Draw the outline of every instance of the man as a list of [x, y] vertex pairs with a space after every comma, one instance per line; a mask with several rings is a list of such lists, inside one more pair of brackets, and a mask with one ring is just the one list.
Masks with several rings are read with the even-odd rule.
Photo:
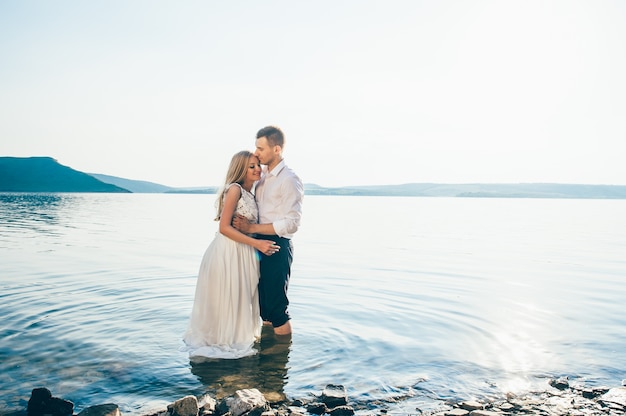
[[293, 247], [291, 239], [300, 226], [302, 205], [304, 193], [302, 181], [292, 170], [285, 165], [282, 154], [285, 142], [284, 134], [278, 127], [270, 126], [260, 129], [257, 134], [255, 154], [263, 166], [263, 172], [255, 191], [259, 212], [259, 224], [248, 223], [244, 218], [236, 217], [233, 221], [233, 226], [243, 232], [256, 234], [258, 238], [275, 241], [279, 248], [271, 255], [261, 254], [259, 288], [260, 311], [263, 321], [271, 323], [276, 335], [290, 335], [292, 331], [288, 309], [287, 291], [293, 257]]

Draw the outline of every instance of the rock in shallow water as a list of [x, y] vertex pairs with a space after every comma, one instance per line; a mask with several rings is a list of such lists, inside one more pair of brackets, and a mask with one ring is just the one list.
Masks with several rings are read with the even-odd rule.
[[49, 389], [45, 388], [36, 388], [32, 390], [31, 397], [28, 402], [27, 411], [28, 416], [73, 416], [74, 404], [70, 401], [58, 398], [53, 396]]
[[608, 405], [610, 403], [619, 405], [626, 409], [626, 387], [619, 387], [610, 389], [607, 393], [602, 395], [599, 399], [600, 402]]
[[197, 416], [199, 412], [199, 406], [197, 398], [194, 396], [189, 395], [182, 398], [167, 406], [168, 413], [173, 416]]
[[86, 408], [77, 415], [79, 416], [121, 416], [119, 408], [116, 404], [104, 404], [100, 405], [97, 405]]
[[483, 404], [476, 401], [464, 401], [459, 404], [460, 408], [461, 408], [468, 411], [483, 409], [484, 405]]
[[355, 413], [353, 409], [349, 406], [344, 405], [338, 406], [337, 406], [328, 412], [332, 416], [353, 416]]
[[454, 408], [456, 409], [449, 410], [444, 412], [444, 415], [447, 416], [465, 416], [471, 413], [470, 412], [470, 411], [460, 408]]
[[566, 377], [560, 377], [562, 378], [550, 380], [549, 384], [553, 387], [559, 390], [564, 390], [569, 388], [570, 387], [568, 378]]
[[245, 389], [241, 390], [237, 390], [234, 396], [225, 398], [219, 405], [217, 409], [218, 413], [223, 414], [229, 412], [234, 416], [239, 416], [245, 413], [255, 413], [259, 415], [269, 408], [265, 398], [261, 392], [257, 389]]
[[324, 404], [330, 409], [338, 406], [342, 406], [347, 404], [347, 393], [346, 388], [342, 385], [328, 384], [324, 389], [322, 393], [321, 399]]

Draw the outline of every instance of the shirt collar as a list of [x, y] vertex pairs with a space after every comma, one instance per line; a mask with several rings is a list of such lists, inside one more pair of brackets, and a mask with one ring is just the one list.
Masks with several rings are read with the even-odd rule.
[[277, 165], [270, 171], [268, 171], [268, 175], [273, 176], [278, 176], [278, 175], [285, 166], [285, 164], [284, 159], [280, 161], [278, 165]]

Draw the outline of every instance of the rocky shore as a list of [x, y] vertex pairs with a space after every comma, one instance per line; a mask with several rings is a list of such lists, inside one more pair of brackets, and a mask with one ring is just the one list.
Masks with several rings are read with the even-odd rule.
[[[168, 405], [163, 409], [147, 416], [292, 416], [327, 415], [334, 416], [373, 415], [478, 416], [538, 415], [544, 416], [559, 415], [586, 416], [616, 416], [626, 414], [626, 387], [589, 387], [578, 385], [571, 385], [566, 378], [554, 379], [549, 382], [550, 388], [545, 391], [530, 393], [518, 396], [510, 395], [505, 399], [488, 402], [466, 401], [441, 403], [435, 410], [415, 410], [399, 413], [383, 403], [352, 403], [343, 385], [327, 385], [320, 394], [312, 400], [308, 399], [283, 400], [277, 402], [269, 400], [257, 389], [238, 390], [233, 395], [217, 400], [209, 395], [200, 397], [186, 396]], [[35, 388], [32, 393], [26, 410], [11, 413], [12, 416], [74, 416], [74, 403], [54, 396], [48, 388]], [[106, 403], [86, 408], [75, 416], [123, 416], [117, 404]]]

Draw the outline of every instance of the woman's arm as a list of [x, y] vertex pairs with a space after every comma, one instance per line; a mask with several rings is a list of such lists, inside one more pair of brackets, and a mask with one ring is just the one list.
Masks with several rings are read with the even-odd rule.
[[249, 236], [235, 229], [231, 224], [238, 201], [241, 195], [241, 188], [238, 186], [231, 186], [225, 192], [223, 209], [219, 221], [219, 232], [229, 238], [237, 242], [249, 245], [255, 248], [266, 255], [272, 255], [278, 248], [273, 241], [256, 239]]

